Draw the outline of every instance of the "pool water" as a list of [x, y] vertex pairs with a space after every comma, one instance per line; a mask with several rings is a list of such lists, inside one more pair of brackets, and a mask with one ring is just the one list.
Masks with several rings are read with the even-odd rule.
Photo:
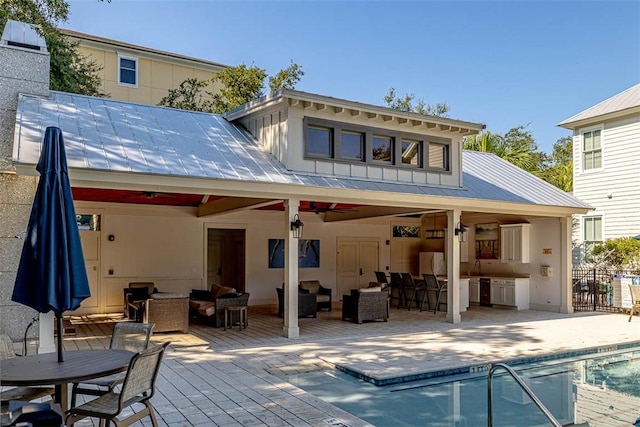
[[[487, 373], [464, 374], [383, 386], [377, 386], [337, 370], [291, 375], [288, 382], [376, 426], [487, 426]], [[520, 364], [512, 367], [562, 425], [584, 424], [590, 426], [631, 426], [640, 416], [640, 347], [613, 352], [541, 362]], [[511, 378], [498, 369], [493, 378], [493, 426], [539, 426], [550, 425], [545, 417]]]

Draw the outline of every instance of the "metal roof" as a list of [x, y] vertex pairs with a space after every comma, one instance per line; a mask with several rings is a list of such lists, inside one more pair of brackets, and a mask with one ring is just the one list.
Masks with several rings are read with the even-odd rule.
[[636, 107], [640, 107], [640, 83], [595, 105], [559, 123], [558, 126], [564, 127], [570, 129], [574, 127], [570, 124], [602, 116], [609, 114], [621, 112]]
[[251, 183], [278, 183], [287, 185], [339, 189], [350, 189], [422, 196], [426, 195], [588, 209], [588, 205], [492, 154], [467, 151], [463, 152], [463, 188], [455, 188], [288, 171], [282, 164], [260, 149], [254, 138], [240, 127], [229, 122], [219, 115], [209, 114], [52, 91], [49, 98], [20, 94], [18, 104], [13, 158], [17, 165], [33, 165], [37, 163], [44, 131], [47, 126], [59, 126], [64, 132], [69, 169], [79, 169], [161, 175], [189, 178], [203, 178]]

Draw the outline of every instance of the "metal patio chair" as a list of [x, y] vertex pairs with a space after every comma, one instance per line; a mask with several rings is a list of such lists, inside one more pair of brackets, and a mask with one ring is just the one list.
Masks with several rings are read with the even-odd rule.
[[[29, 401], [44, 397], [49, 396], [53, 399], [54, 391], [53, 387], [20, 386], [9, 389], [0, 392], [1, 408], [1, 412], [3, 413], [7, 412], [10, 400], [18, 400]], [[4, 360], [16, 357], [16, 355], [11, 338], [5, 334], [0, 334], [0, 359]]]
[[402, 290], [404, 297], [404, 304], [406, 304], [406, 308], [410, 311], [411, 307], [415, 302], [417, 307], [417, 301], [416, 296], [417, 286], [411, 274], [409, 273], [401, 273], [402, 285]]
[[391, 272], [390, 275], [389, 288], [390, 286], [390, 306], [393, 300], [397, 301], [396, 307], [398, 308], [402, 306], [404, 297], [403, 287], [401, 274], [396, 272]]
[[[71, 426], [76, 422], [87, 417], [99, 418], [108, 424], [112, 422], [119, 426], [127, 426], [149, 415], [153, 427], [158, 425], [153, 406], [149, 403], [155, 392], [155, 383], [164, 352], [169, 342], [162, 344], [143, 351], [132, 357], [120, 392], [112, 390], [95, 399], [77, 407], [72, 407], [66, 414], [65, 425]], [[126, 418], [122, 419], [117, 418], [125, 409], [137, 403], [143, 404], [145, 408], [132, 414]]]
[[[109, 348], [112, 349], [125, 350], [137, 353], [147, 349], [154, 324], [155, 323], [117, 322], [114, 326]], [[74, 383], [72, 389], [70, 407], [76, 406], [77, 394], [85, 395], [100, 396], [113, 390], [117, 385], [121, 384], [124, 380], [126, 373], [122, 372], [104, 377], [86, 380], [80, 383]]]

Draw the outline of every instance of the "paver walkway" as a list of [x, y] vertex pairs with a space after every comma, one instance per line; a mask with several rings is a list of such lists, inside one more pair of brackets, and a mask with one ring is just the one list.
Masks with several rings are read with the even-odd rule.
[[[225, 330], [192, 323], [189, 334], [158, 333], [151, 338], [155, 342], [171, 341], [157, 384], [157, 393], [152, 400], [162, 426], [362, 426], [370, 424], [319, 399], [287, 382], [287, 375], [329, 368], [334, 363], [381, 379], [450, 367], [471, 365], [621, 343], [640, 342], [640, 316], [628, 323], [625, 314], [581, 313], [567, 315], [534, 311], [518, 311], [473, 307], [462, 315], [462, 323], [457, 325], [446, 323], [444, 314], [391, 309], [389, 322], [355, 324], [341, 321], [338, 307], [332, 312], [321, 312], [317, 319], [300, 319], [300, 339], [290, 340], [282, 336], [282, 319], [277, 317], [275, 307], [249, 307], [249, 328], [241, 331], [237, 328]], [[108, 347], [112, 326], [108, 319], [73, 318], [77, 336], [64, 338], [66, 350]], [[92, 425], [87, 421], [76, 425]]]

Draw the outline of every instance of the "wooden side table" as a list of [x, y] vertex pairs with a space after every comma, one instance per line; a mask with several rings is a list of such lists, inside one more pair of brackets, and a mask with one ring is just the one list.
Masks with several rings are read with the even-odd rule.
[[238, 313], [239, 325], [239, 329], [242, 330], [243, 328], [246, 329], [248, 321], [247, 306], [226, 306], [224, 314], [224, 330], [226, 331], [228, 325], [231, 329], [233, 326], [233, 313], [236, 312]]

